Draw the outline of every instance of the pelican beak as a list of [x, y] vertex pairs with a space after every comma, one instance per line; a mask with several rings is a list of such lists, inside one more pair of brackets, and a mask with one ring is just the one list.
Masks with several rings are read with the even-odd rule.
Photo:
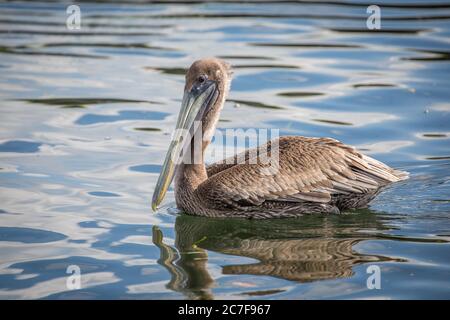
[[164, 161], [161, 172], [154, 191], [152, 201], [152, 208], [155, 212], [159, 205], [163, 200], [167, 190], [171, 183], [175, 173], [176, 165], [181, 163], [187, 149], [190, 149], [190, 144], [194, 128], [194, 122], [201, 121], [205, 112], [218, 95], [216, 81], [208, 80], [200, 84], [194, 85], [190, 91], [186, 91], [183, 97], [179, 116], [177, 122], [175, 131]]

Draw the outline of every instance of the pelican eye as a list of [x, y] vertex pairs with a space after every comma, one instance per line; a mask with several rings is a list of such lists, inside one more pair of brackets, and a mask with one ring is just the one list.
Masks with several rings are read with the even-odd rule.
[[205, 75], [200, 75], [197, 80], [198, 80], [198, 81], [200, 84], [205, 82], [207, 80], [207, 76]]

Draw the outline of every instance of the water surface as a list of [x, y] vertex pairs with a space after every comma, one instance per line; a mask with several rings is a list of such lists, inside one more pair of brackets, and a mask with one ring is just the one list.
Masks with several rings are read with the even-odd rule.
[[[450, 2], [381, 1], [382, 29], [374, 32], [366, 29], [367, 4], [356, 1], [325, 3], [214, 3], [158, 4], [129, 1], [123, 5], [113, 1], [81, 2], [82, 22], [80, 31], [66, 29], [66, 3], [31, 1], [0, 2], [0, 298], [13, 299], [261, 299], [367, 299], [450, 299], [450, 63]], [[222, 114], [219, 128], [274, 128], [284, 135], [329, 136], [355, 146], [371, 156], [411, 173], [410, 179], [388, 188], [366, 209], [339, 216], [309, 216], [298, 219], [262, 221], [210, 219], [180, 215], [175, 209], [173, 190], [169, 192], [164, 206], [155, 214], [151, 212], [150, 200], [179, 108], [186, 68], [197, 58], [217, 55], [234, 65], [234, 79], [231, 93]], [[69, 290], [66, 284], [68, 266], [79, 266], [82, 275], [81, 290]], [[367, 289], [368, 267], [375, 265], [381, 268], [381, 289]]]

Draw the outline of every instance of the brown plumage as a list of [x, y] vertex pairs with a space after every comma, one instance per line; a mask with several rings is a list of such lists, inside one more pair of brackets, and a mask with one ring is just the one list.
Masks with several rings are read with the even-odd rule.
[[[330, 138], [312, 138], [297, 136], [289, 136], [281, 137], [257, 148], [206, 167], [203, 160], [203, 153], [211, 139], [228, 91], [231, 73], [228, 65], [219, 59], [206, 59], [195, 62], [188, 71], [186, 78], [185, 97], [191, 95], [191, 104], [201, 92], [209, 90], [206, 98], [199, 99], [202, 105], [195, 118], [202, 120], [202, 141], [196, 142], [194, 138], [186, 145], [182, 154], [183, 161], [170, 171], [175, 177], [175, 195], [177, 206], [188, 214], [208, 216], [263, 218], [293, 217], [311, 213], [340, 213], [342, 210], [365, 207], [381, 188], [391, 183], [407, 178], [407, 173], [393, 169], [378, 161], [360, 153], [352, 147]], [[169, 153], [173, 150], [171, 146], [154, 195], [154, 206], [158, 204], [164, 195], [161, 185], [167, 186], [168, 173], [165, 166], [174, 162]], [[260, 161], [260, 156], [266, 152], [269, 157], [275, 153], [279, 156], [278, 166]], [[201, 143], [201, 155], [194, 165], [184, 159], [194, 156], [195, 143]], [[184, 124], [179, 120], [179, 127], [193, 131], [193, 126]], [[189, 109], [181, 111], [180, 120], [189, 111], [190, 103], [182, 106]], [[177, 140], [174, 148], [181, 143]], [[205, 88], [207, 82], [209, 87]]]

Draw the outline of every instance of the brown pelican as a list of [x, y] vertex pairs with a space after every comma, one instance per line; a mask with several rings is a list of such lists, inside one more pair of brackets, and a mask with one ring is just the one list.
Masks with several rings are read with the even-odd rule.
[[[384, 186], [407, 178], [407, 173], [393, 169], [386, 165], [357, 151], [352, 147], [330, 138], [315, 138], [296, 136], [286, 136], [275, 139], [253, 150], [247, 150], [242, 154], [234, 156], [233, 161], [227, 159], [206, 167], [203, 157], [206, 148], [210, 142], [230, 87], [231, 77], [230, 65], [214, 57], [195, 61], [187, 72], [183, 99], [175, 131], [153, 194], [152, 207], [156, 211], [173, 179], [175, 184], [175, 197], [178, 208], [191, 215], [222, 217], [268, 218], [295, 217], [310, 213], [339, 213], [343, 210], [366, 207], [369, 202]], [[276, 170], [257, 158], [262, 154], [270, 154], [276, 149], [278, 158]]]

